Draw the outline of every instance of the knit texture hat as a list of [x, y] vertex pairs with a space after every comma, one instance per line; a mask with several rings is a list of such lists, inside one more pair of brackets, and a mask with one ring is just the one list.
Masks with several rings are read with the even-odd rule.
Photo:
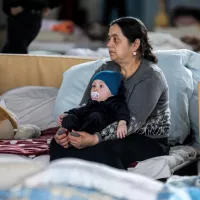
[[98, 73], [93, 77], [92, 82], [96, 80], [102, 80], [107, 86], [110, 90], [112, 94], [113, 95], [117, 95], [118, 93], [118, 91], [121, 85], [121, 83], [123, 79], [123, 77], [121, 73], [112, 71], [102, 71]]

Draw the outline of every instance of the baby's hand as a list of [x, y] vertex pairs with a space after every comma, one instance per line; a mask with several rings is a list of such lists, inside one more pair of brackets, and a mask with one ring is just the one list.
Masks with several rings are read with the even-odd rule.
[[63, 114], [62, 114], [59, 116], [57, 121], [59, 126], [62, 126], [62, 121], [65, 116], [67, 116], [67, 113]]
[[117, 131], [117, 138], [121, 138], [121, 139], [125, 137], [126, 137], [127, 133], [127, 128], [126, 121], [122, 120], [120, 120], [118, 124]]

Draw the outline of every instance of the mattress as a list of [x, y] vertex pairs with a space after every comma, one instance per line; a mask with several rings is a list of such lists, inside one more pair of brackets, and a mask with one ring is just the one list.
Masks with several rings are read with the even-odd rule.
[[[25, 122], [32, 124], [36, 122], [32, 121], [36, 116], [40, 116], [44, 120], [41, 129], [45, 129], [40, 138], [32, 139], [24, 141], [22, 140], [18, 141], [14, 140], [6, 141], [0, 141], [0, 173], [3, 174], [0, 183], [0, 187], [8, 187], [19, 182], [21, 177], [27, 176], [45, 167], [49, 164], [49, 157], [48, 153], [49, 149], [49, 144], [57, 129], [49, 127], [54, 125], [52, 116], [54, 105], [53, 101], [54, 101], [58, 91], [54, 88], [48, 87], [27, 87], [29, 86], [12, 90], [1, 96], [0, 99], [5, 101], [5, 105], [15, 113], [20, 120], [24, 119], [19, 116], [24, 116], [26, 113], [26, 105], [29, 109], [32, 104], [31, 110], [35, 112], [28, 112], [29, 118], [25, 118], [31, 120]], [[170, 155], [152, 158], [141, 162], [136, 163], [128, 169], [130, 173], [134, 173], [141, 174], [154, 179], [158, 179], [170, 177], [177, 169], [193, 161], [200, 155], [197, 149], [193, 147], [180, 145], [182, 146], [171, 147], [170, 151]], [[19, 102], [27, 101], [18, 106], [14, 106], [12, 99], [18, 99]], [[40, 98], [48, 98], [51, 96], [52, 101], [48, 101], [44, 106], [45, 99]], [[24, 100], [22, 94], [26, 94], [26, 98]], [[48, 112], [49, 118], [46, 112], [48, 106], [49, 114]], [[41, 95], [41, 92], [47, 95]], [[35, 97], [31, 98], [33, 93]], [[47, 129], [43, 127], [47, 127], [50, 129]], [[45, 113], [44, 118], [42, 115]], [[34, 105], [38, 105], [35, 108]], [[40, 126], [39, 122], [37, 125]], [[33, 102], [35, 98], [35, 102]]]
[[[20, 182], [22, 177], [26, 177], [31, 174], [36, 172], [48, 166], [49, 164], [49, 156], [46, 150], [45, 154], [41, 154], [37, 156], [32, 154], [31, 156], [27, 155], [25, 146], [21, 146], [22, 151], [15, 151], [15, 154], [11, 154], [3, 153], [2, 147], [0, 144], [1, 155], [0, 153], [0, 172], [2, 175], [0, 182], [0, 188], [7, 188]], [[158, 179], [170, 177], [175, 171], [183, 166], [188, 164], [196, 159], [199, 155], [198, 151], [194, 148], [189, 146], [177, 146], [171, 148], [169, 156], [164, 156], [152, 158], [141, 162], [135, 163], [135, 166], [128, 169], [129, 173], [140, 174], [153, 179]], [[48, 129], [48, 135], [51, 131], [52, 135], [55, 133], [55, 129]]]

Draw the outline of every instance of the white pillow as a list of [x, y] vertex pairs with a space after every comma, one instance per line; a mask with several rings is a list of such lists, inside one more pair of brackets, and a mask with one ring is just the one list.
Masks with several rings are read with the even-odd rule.
[[183, 58], [181, 52], [176, 50], [170, 51], [164, 50], [162, 51], [156, 51], [155, 53], [159, 59], [158, 65], [163, 71], [165, 75], [169, 88], [169, 102], [171, 113], [171, 124], [169, 136], [169, 140], [170, 144], [174, 145], [174, 144], [178, 143], [182, 144], [187, 137], [191, 132], [189, 112], [189, 108], [190, 100], [192, 96], [194, 88], [193, 83], [192, 72], [183, 65]]
[[24, 86], [26, 87], [21, 87], [13, 89], [7, 92], [0, 96], [0, 103], [13, 113], [15, 114], [17, 118], [20, 125], [23, 124], [32, 124], [38, 126], [42, 130], [57, 126], [57, 123], [53, 115], [53, 111], [55, 107], [55, 101], [58, 91], [58, 89], [53, 87], [31, 86]]

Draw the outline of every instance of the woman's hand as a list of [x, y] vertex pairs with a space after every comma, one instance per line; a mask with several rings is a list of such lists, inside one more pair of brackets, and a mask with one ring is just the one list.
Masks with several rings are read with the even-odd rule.
[[23, 7], [19, 6], [17, 7], [12, 7], [10, 11], [13, 16], [14, 14], [14, 16], [20, 13], [24, 10]]
[[92, 135], [86, 132], [78, 131], [71, 130], [73, 131], [71, 132], [75, 132], [80, 135], [79, 137], [73, 136], [70, 134], [68, 136], [69, 141], [71, 145], [78, 149], [82, 149], [90, 146], [93, 146], [99, 143], [99, 139], [97, 135], [96, 134]]
[[57, 143], [65, 148], [68, 148], [69, 146], [69, 139], [68, 132], [66, 129], [66, 132], [60, 135], [57, 133], [56, 134], [54, 137]]
[[59, 126], [63, 125], [62, 124], [62, 121], [65, 116], [67, 116], [67, 113], [63, 114], [62, 114], [59, 116], [57, 121]]
[[117, 138], [121, 138], [121, 139], [125, 137], [126, 137], [127, 133], [127, 125], [125, 124], [127, 124], [125, 120], [120, 120], [118, 124], [117, 131]]

